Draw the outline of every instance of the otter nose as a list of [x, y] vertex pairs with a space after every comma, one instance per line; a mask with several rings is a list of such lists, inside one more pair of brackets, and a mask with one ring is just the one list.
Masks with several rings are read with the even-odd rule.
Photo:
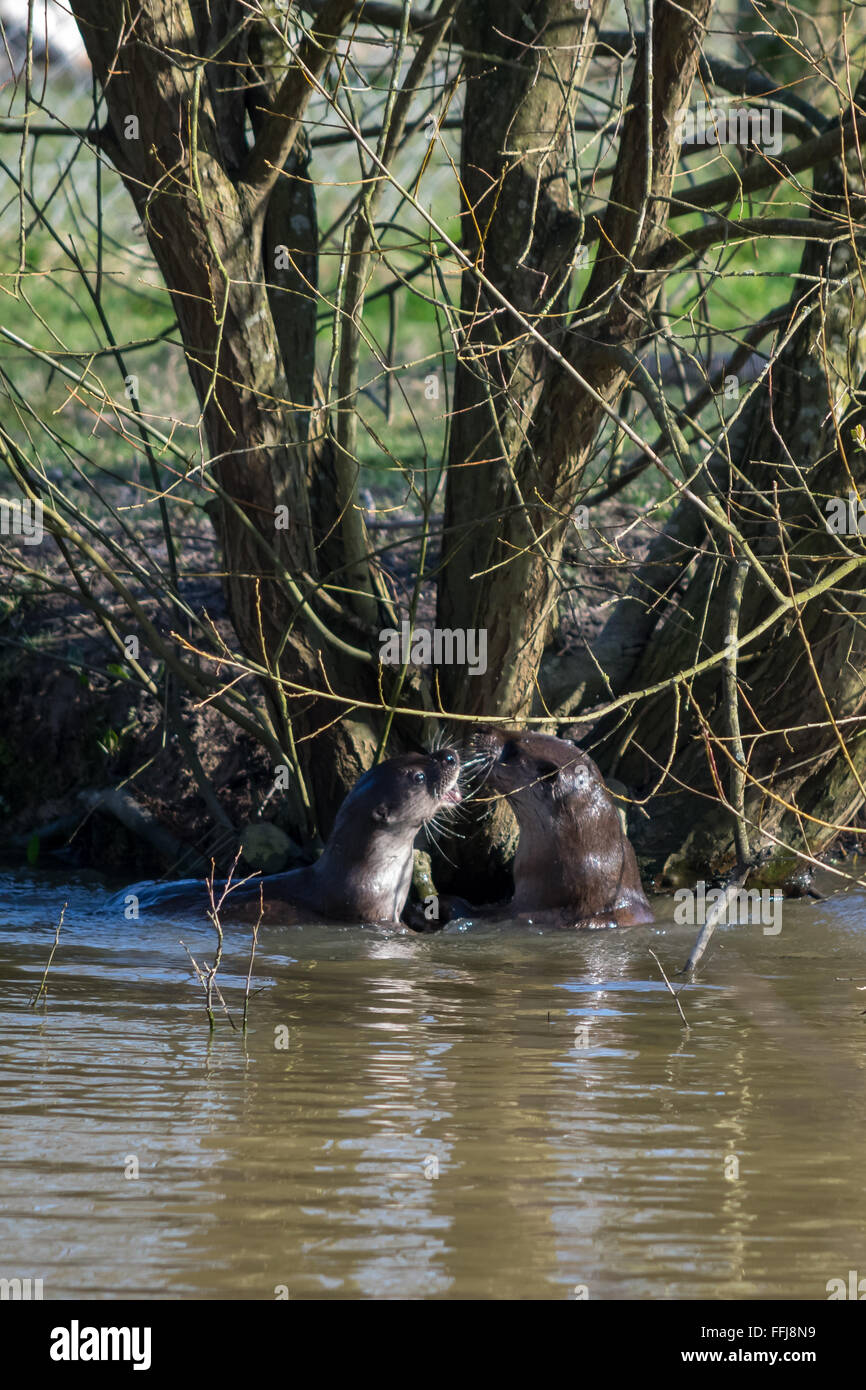
[[495, 726], [481, 725], [473, 725], [468, 734], [470, 744], [478, 747], [494, 746], [502, 743], [506, 736]]
[[458, 764], [459, 759], [453, 751], [447, 750], [438, 750], [433, 756], [446, 765], [452, 767]]

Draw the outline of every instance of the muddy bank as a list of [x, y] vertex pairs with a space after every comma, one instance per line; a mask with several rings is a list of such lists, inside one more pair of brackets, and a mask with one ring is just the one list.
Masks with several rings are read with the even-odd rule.
[[[271, 762], [261, 747], [208, 706], [200, 707], [180, 694], [175, 709], [226, 820], [219, 827], [193, 772], [180, 732], [148, 693], [119, 674], [102, 674], [117, 655], [105, 638], [79, 619], [75, 624], [73, 647], [61, 612], [50, 602], [29, 604], [11, 641], [5, 625], [0, 642], [0, 697], [5, 712], [0, 739], [0, 788], [4, 858], [36, 863], [48, 856], [112, 872], [171, 873], [184, 845], [205, 861], [214, 854], [219, 864], [231, 855], [235, 831], [254, 818], [266, 801], [273, 782]], [[98, 804], [98, 794], [119, 787], [171, 836], [164, 850], [141, 830], [123, 823], [116, 811]], [[28, 647], [27, 621], [39, 624], [41, 650]], [[45, 632], [56, 621], [57, 631]]]
[[[68, 589], [73, 582], [62, 558], [47, 537], [37, 556], [39, 578], [18, 574], [13, 564], [0, 567], [3, 597], [0, 612], [0, 695], [4, 716], [0, 730], [0, 852], [8, 862], [65, 862], [113, 873], [170, 874], [215, 860], [222, 865], [233, 856], [239, 832], [273, 798], [271, 761], [256, 741], [206, 704], [195, 701], [171, 683], [166, 698], [162, 667], [141, 647], [139, 663], [164, 691], [160, 702], [143, 686], [96, 619]], [[204, 515], [194, 517], [176, 538], [183, 558], [180, 589], [189, 606], [208, 613], [221, 637], [234, 646], [219, 582], [210, 524]], [[146, 613], [164, 634], [178, 627], [178, 617], [146, 594], [137, 595]], [[95, 594], [109, 609], [121, 636], [135, 630], [126, 611], [88, 576]], [[161, 543], [156, 525], [143, 532], [156, 554]]]
[[[281, 831], [266, 848], [250, 849], [250, 863], [271, 871], [296, 860], [299, 851], [286, 822], [269, 752], [225, 717], [170, 682], [166, 700], [163, 669], [142, 644], [138, 661], [161, 689], [159, 702], [142, 684], [80, 597], [63, 558], [47, 536], [43, 545], [26, 556], [31, 572], [25, 576], [9, 550], [0, 556], [0, 700], [5, 715], [0, 728], [0, 856], [9, 863], [63, 863], [123, 877], [205, 872], [212, 857], [221, 871], [231, 863], [245, 828], [265, 822]], [[592, 637], [602, 624], [610, 601], [627, 584], [629, 565], [639, 557], [650, 531], [625, 507], [610, 503], [596, 535], [576, 534], [566, 556], [562, 629], [557, 640], [562, 647]], [[225, 609], [212, 528], [203, 510], [191, 508], [175, 535], [179, 560], [179, 592], [193, 611], [205, 614], [229, 649], [237, 646]], [[384, 532], [370, 513], [372, 543], [383, 548], [382, 560], [398, 605], [407, 609], [417, 567], [418, 531], [410, 516], [391, 511]], [[135, 630], [125, 609], [93, 574], [86, 579], [123, 636]], [[177, 612], [141, 591], [136, 595], [150, 619], [165, 636], [180, 625]], [[152, 558], [165, 563], [158, 519], [139, 515], [139, 535]], [[435, 623], [435, 584], [423, 585], [416, 622]], [[625, 533], [619, 565], [610, 566], [611, 544]], [[437, 562], [435, 544], [429, 558], [431, 573]], [[248, 679], [251, 697], [259, 698], [253, 679]]]

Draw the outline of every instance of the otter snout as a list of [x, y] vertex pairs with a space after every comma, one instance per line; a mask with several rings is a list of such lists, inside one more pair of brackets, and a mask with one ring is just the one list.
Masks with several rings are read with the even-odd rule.
[[473, 764], [479, 779], [481, 791], [505, 794], [512, 790], [512, 783], [502, 762], [502, 758], [509, 736], [494, 726], [476, 726], [471, 732], [467, 741], [467, 748], [470, 763]]
[[508, 736], [495, 726], [477, 725], [471, 730], [467, 742], [469, 751], [471, 755], [486, 757], [492, 759], [498, 756], [503, 744]]
[[525, 792], [549, 794], [563, 769], [569, 768], [582, 757], [574, 747], [550, 736], [524, 731], [510, 731], [488, 726], [479, 726], [470, 737], [470, 748], [484, 770], [486, 784], [491, 790], [504, 795], [518, 795]]
[[452, 749], [440, 749], [429, 755], [438, 765], [438, 784], [436, 791], [439, 801], [445, 804], [459, 804], [462, 799], [459, 783], [461, 768], [461, 761], [458, 753]]
[[467, 749], [470, 761], [481, 772], [484, 782], [491, 782], [495, 790], [501, 790], [493, 780], [494, 774], [509, 736], [493, 726], [477, 726], [472, 730], [467, 741]]

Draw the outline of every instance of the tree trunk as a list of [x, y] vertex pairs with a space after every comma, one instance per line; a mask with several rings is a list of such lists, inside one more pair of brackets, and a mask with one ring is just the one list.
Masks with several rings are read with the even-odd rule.
[[[725, 470], [729, 515], [783, 596], [813, 588], [850, 560], [853, 569], [830, 588], [784, 614], [741, 648], [737, 663], [738, 689], [733, 726], [722, 661], [729, 631], [731, 574], [743, 557], [705, 532], [700, 560], [682, 595], [666, 587], [684, 570], [685, 552], [672, 567], [645, 565], [630, 601], [639, 602], [644, 585], [644, 642], [639, 658], [618, 671], [615, 694], [669, 682], [668, 689], [638, 705], [624, 721], [616, 714], [602, 724], [601, 759], [609, 770], [650, 799], [633, 823], [638, 846], [673, 877], [691, 873], [725, 873], [737, 860], [731, 790], [741, 770], [751, 855], [778, 860], [772, 878], [796, 863], [789, 848], [809, 856], [822, 852], [863, 805], [866, 763], [857, 730], [866, 702], [862, 672], [866, 655], [863, 538], [832, 535], [827, 531], [826, 501], [866, 486], [866, 457], [853, 432], [861, 422], [866, 368], [866, 303], [858, 261], [866, 248], [862, 239], [806, 249], [791, 316], [822, 277], [813, 311], [783, 351], [765, 386], [756, 392], [734, 437], [734, 470]], [[836, 160], [817, 176], [811, 214], [862, 220], [866, 203], [860, 159], [853, 150], [845, 163]], [[750, 566], [736, 624], [740, 639], [767, 622], [780, 603]], [[693, 680], [675, 677], [711, 656], [718, 659]], [[739, 725], [744, 763], [737, 758], [733, 735]], [[658, 787], [661, 771], [669, 765], [671, 780]], [[654, 602], [660, 588], [668, 593], [665, 607]], [[675, 518], [677, 537], [681, 542], [682, 518]], [[855, 98], [863, 104], [865, 80]]]
[[[211, 509], [220, 541], [230, 616], [247, 657], [262, 669], [275, 733], [291, 767], [296, 748], [300, 757], [290, 786], [291, 818], [307, 835], [328, 825], [343, 794], [372, 756], [376, 735], [364, 716], [339, 721], [344, 706], [302, 693], [323, 691], [322, 671], [337, 694], [376, 697], [371, 634], [345, 623], [337, 608], [313, 599], [320, 574], [308, 486], [308, 413], [314, 372], [313, 333], [303, 327], [304, 315], [274, 318], [272, 265], [263, 270], [262, 247], [300, 244], [308, 258], [315, 253], [314, 238], [293, 219], [311, 213], [304, 189], [291, 183], [291, 164], [272, 204], [267, 174], [245, 181], [244, 95], [241, 90], [222, 91], [232, 58], [245, 57], [224, 40], [244, 12], [240, 4], [210, 8], [177, 0], [137, 8], [133, 24], [122, 0], [74, 0], [73, 7], [90, 59], [107, 101], [109, 118], [99, 143], [120, 173], [135, 203], [176, 312], [191, 377], [199, 400], [211, 464], [204, 470], [203, 489], [217, 491], [218, 503]], [[347, 0], [330, 7], [335, 33], [352, 9]], [[361, 650], [366, 662], [343, 651], [338, 643]], [[220, 46], [220, 64], [200, 62]], [[315, 758], [308, 740], [318, 733]], [[321, 623], [308, 619], [316, 605]]]
[[[582, 17], [568, 0], [554, 0], [531, 7], [533, 34], [527, 33], [525, 8], [488, 1], [470, 10], [473, 27], [461, 34], [468, 48], [493, 47], [505, 60], [501, 66], [467, 58], [469, 76], [461, 160], [464, 248], [511, 304], [556, 346], [605, 402], [614, 403], [627, 375], [608, 347], [627, 346], [641, 334], [662, 278], [633, 268], [648, 259], [664, 239], [669, 195], [679, 150], [674, 115], [686, 102], [700, 56], [700, 39], [712, 0], [693, 0], [683, 7], [664, 0], [657, 16], [655, 46], [636, 61], [608, 207], [599, 233], [573, 212], [566, 170], [568, 140], [588, 52], [581, 40], [602, 19], [602, 7]], [[523, 716], [530, 713], [541, 659], [556, 612], [562, 547], [605, 408], [481, 289], [469, 270], [463, 276], [464, 337], [457, 366], [438, 621], [443, 628], [487, 628], [488, 669], [482, 676], [455, 667], [442, 673], [446, 704], [459, 712]], [[586, 236], [598, 236], [600, 249], [582, 303], [564, 328], [574, 251]], [[554, 34], [559, 47], [546, 49]]]

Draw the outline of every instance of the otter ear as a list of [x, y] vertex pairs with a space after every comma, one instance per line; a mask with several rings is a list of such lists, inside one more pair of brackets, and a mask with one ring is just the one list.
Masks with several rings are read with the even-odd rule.
[[540, 760], [536, 765], [536, 769], [539, 779], [545, 779], [554, 780], [560, 770], [557, 764], [544, 760]]
[[382, 803], [374, 808], [371, 814], [372, 821], [382, 824], [388, 824], [392, 818], [392, 814], [391, 809], [384, 803]]

